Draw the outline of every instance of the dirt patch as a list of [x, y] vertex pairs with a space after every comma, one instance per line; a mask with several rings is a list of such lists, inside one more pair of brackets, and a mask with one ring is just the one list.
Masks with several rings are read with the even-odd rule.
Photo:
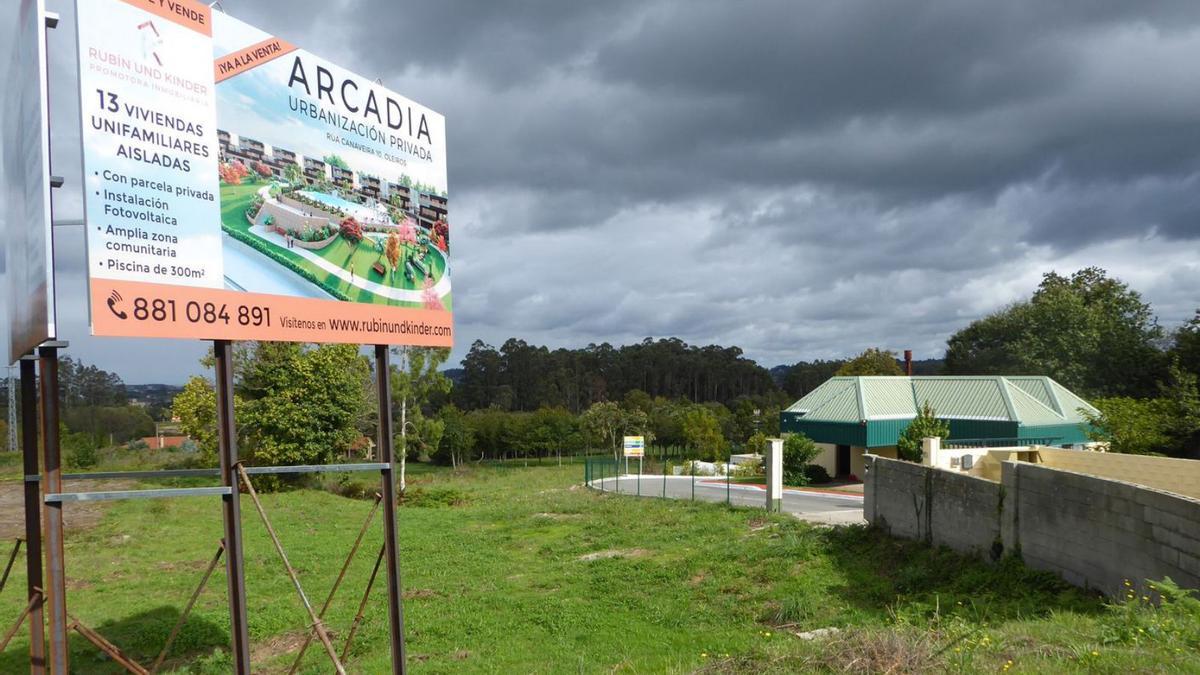
[[[254, 666], [254, 672], [265, 673], [286, 673], [290, 666], [277, 666], [272, 668], [261, 665], [265, 662], [271, 661], [283, 655], [297, 653], [306, 638], [306, 630], [295, 630], [260, 641], [251, 640], [251, 661]], [[316, 642], [316, 646], [320, 646], [320, 642]], [[314, 645], [310, 645], [310, 652]]]
[[592, 561], [601, 559], [618, 558], [637, 558], [646, 556], [650, 553], [647, 549], [635, 548], [633, 549], [612, 549], [593, 552], [581, 556], [576, 560], [583, 561]]
[[[0, 540], [9, 540], [25, 534], [24, 515], [24, 495], [23, 482], [18, 481], [0, 482]], [[65, 527], [67, 532], [86, 530], [98, 523], [112, 502], [85, 501], [70, 504], [68, 508], [63, 509]], [[129, 490], [134, 484], [132, 480], [84, 480], [64, 481], [63, 492], [100, 491]]]
[[688, 586], [696, 587], [705, 581], [707, 577], [707, 573], [701, 572], [691, 577], [688, 582]]
[[543, 512], [534, 514], [534, 518], [543, 518], [553, 520], [567, 520], [576, 519], [582, 517], [582, 514], [574, 513], [560, 513]]
[[464, 660], [470, 657], [471, 653], [467, 650], [459, 650], [453, 654], [453, 658], [457, 660]]
[[412, 599], [423, 599], [441, 597], [442, 594], [431, 589], [411, 589], [403, 592], [403, 599], [407, 600]]

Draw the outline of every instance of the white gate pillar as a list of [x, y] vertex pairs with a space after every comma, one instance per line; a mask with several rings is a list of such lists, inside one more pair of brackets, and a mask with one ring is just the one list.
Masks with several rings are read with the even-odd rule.
[[782, 506], [783, 452], [783, 439], [768, 439], [768, 450], [766, 460], [766, 477], [767, 481], [766, 500], [766, 509], [770, 512], [781, 512]]

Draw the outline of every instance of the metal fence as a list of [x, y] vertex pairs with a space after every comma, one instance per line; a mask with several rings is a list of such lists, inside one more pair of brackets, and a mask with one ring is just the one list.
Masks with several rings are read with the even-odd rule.
[[744, 462], [736, 465], [733, 460], [742, 458], [732, 455], [723, 460], [715, 462], [663, 459], [618, 459], [610, 456], [585, 458], [584, 481], [586, 487], [603, 491], [634, 496], [679, 499], [695, 501], [724, 502], [729, 505], [765, 507], [765, 493], [752, 487], [765, 489], [766, 478], [762, 462]]

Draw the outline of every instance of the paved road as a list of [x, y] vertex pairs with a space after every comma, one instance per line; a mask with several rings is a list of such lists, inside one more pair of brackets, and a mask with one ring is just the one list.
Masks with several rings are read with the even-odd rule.
[[[850, 524], [863, 522], [863, 497], [793, 489], [785, 489], [783, 499], [783, 510], [803, 520], [823, 524]], [[727, 488], [723, 480], [707, 477], [673, 476], [664, 477], [660, 475], [642, 475], [640, 479], [640, 496], [661, 498], [665, 494], [667, 498], [688, 500], [693, 497], [693, 481], [695, 499], [713, 502], [726, 502]], [[765, 490], [756, 486], [732, 484], [728, 488], [728, 501], [734, 505], [761, 507], [765, 506]], [[624, 476], [592, 481], [591, 486], [599, 489], [633, 495], [639, 494], [639, 481], [637, 476]]]

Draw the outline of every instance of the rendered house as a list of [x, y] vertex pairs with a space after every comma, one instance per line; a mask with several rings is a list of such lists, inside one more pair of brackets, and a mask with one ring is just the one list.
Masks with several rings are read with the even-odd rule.
[[326, 164], [322, 160], [306, 157], [304, 157], [304, 163], [303, 167], [305, 179], [309, 184], [320, 181], [325, 181], [328, 177]]
[[832, 377], [781, 413], [782, 433], [804, 433], [822, 449], [814, 463], [824, 466], [832, 477], [863, 476], [864, 453], [896, 458], [896, 441], [926, 401], [932, 406], [936, 417], [949, 423], [950, 440], [990, 446], [1039, 445], [1067, 446], [1087, 442], [1087, 423], [1079, 409], [1098, 414], [1094, 407], [1050, 378], [1031, 376], [871, 376], [865, 377]]

